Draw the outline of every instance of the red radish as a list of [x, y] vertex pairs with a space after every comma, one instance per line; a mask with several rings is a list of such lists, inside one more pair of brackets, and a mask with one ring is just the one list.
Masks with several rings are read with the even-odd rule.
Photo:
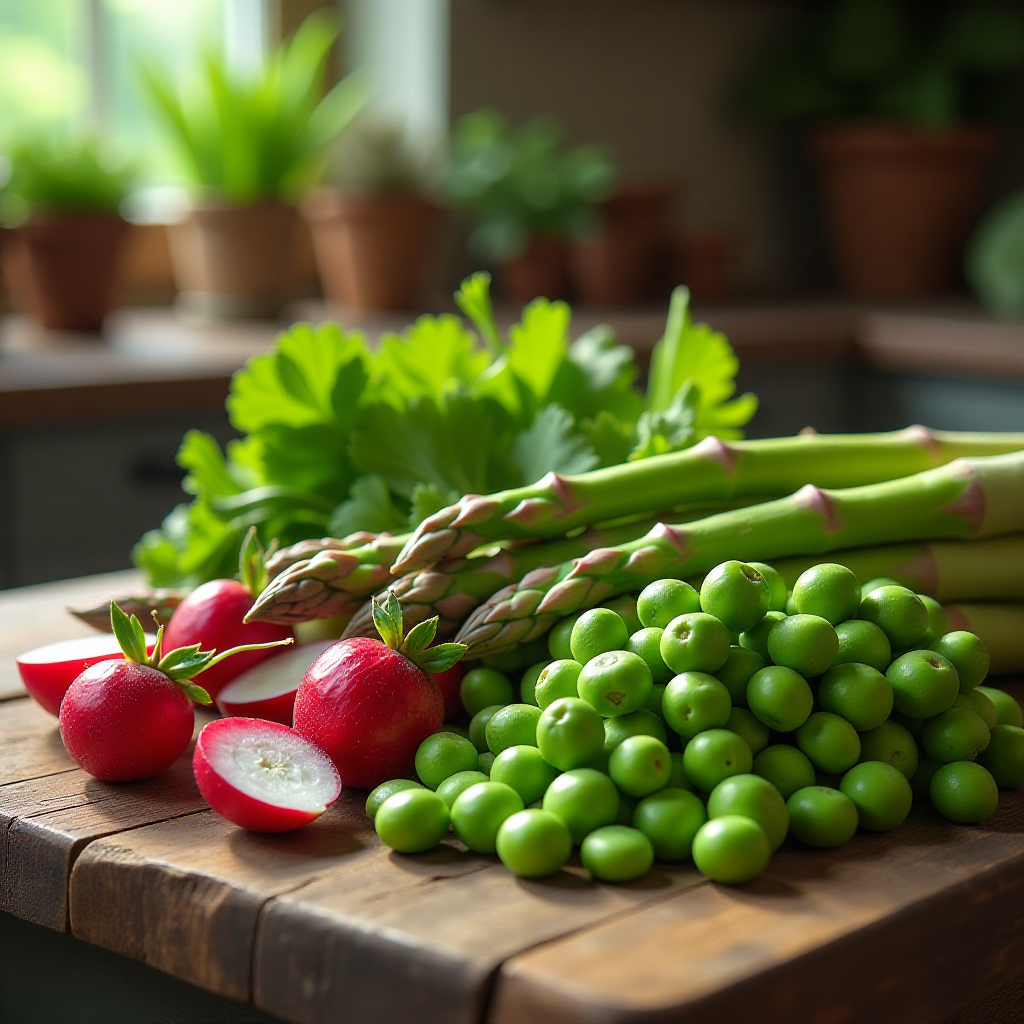
[[[183, 647], [198, 643], [217, 649], [266, 644], [294, 636], [290, 627], [262, 622], [245, 623], [243, 619], [252, 606], [254, 597], [265, 586], [264, 553], [258, 542], [253, 528], [249, 531], [240, 553], [240, 574], [243, 580], [219, 579], [202, 584], [184, 598], [172, 614], [165, 631], [165, 644], [169, 647]], [[223, 687], [242, 673], [275, 654], [273, 650], [257, 649], [238, 656], [209, 670], [204, 677], [204, 687], [214, 699]]]
[[444, 701], [446, 721], [453, 719], [464, 710], [460, 696], [460, 687], [462, 679], [466, 671], [465, 667], [461, 663], [441, 672], [433, 673], [433, 679], [441, 692]]
[[342, 784], [334, 764], [324, 752], [287, 726], [254, 718], [227, 718], [208, 723], [200, 733], [193, 756], [194, 773], [200, 791], [212, 808], [230, 821], [242, 827], [261, 832], [287, 831], [308, 824], [324, 812], [340, 795]]
[[[18, 656], [15, 660], [24, 685], [30, 696], [52, 715], [58, 715], [61, 700], [72, 682], [87, 668], [97, 663], [112, 660], [123, 660], [123, 653], [117, 640], [111, 633], [83, 638], [62, 641], [36, 648]], [[154, 638], [147, 636], [147, 643], [151, 651]]]
[[293, 721], [295, 730], [324, 750], [334, 762], [344, 785], [368, 789], [395, 777], [411, 777], [416, 749], [425, 738], [439, 730], [444, 720], [444, 701], [429, 672], [448, 670], [467, 649], [459, 643], [427, 648], [436, 633], [437, 617], [416, 625], [403, 642], [401, 606], [390, 590], [384, 604], [373, 601], [374, 623], [385, 642], [365, 637], [346, 638], [330, 647], [309, 667], [296, 696]]
[[321, 640], [299, 645], [264, 661], [240, 675], [221, 690], [216, 699], [217, 708], [225, 715], [267, 720], [290, 726], [296, 691], [305, 673], [320, 654], [334, 644], [336, 640]]
[[130, 781], [152, 777], [169, 767], [181, 756], [190, 741], [194, 726], [193, 700], [209, 705], [211, 699], [204, 689], [188, 680], [236, 652], [201, 651], [198, 644], [163, 653], [163, 627], [158, 631], [151, 655], [147, 650], [145, 634], [136, 616], [129, 618], [111, 601], [111, 625], [123, 652], [123, 660], [107, 660], [84, 670], [69, 687], [61, 703], [59, 716], [61, 736], [69, 753], [79, 766], [99, 779], [110, 781]]

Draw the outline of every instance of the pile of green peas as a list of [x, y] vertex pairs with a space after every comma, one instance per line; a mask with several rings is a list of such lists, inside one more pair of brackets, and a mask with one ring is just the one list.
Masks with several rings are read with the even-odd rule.
[[450, 831], [472, 851], [495, 854], [520, 877], [543, 877], [559, 870], [578, 846], [581, 862], [595, 878], [615, 883], [642, 877], [656, 861], [687, 861], [716, 882], [743, 883], [760, 875], [788, 834], [809, 847], [836, 848], [859, 830], [882, 832], [902, 824], [915, 798], [929, 799], [938, 812], [956, 823], [978, 823], [996, 810], [999, 789], [1024, 785], [1024, 723], [1020, 706], [1003, 690], [985, 688], [990, 655], [975, 634], [950, 630], [939, 603], [884, 578], [862, 585], [847, 567], [829, 562], [806, 570], [789, 591], [779, 573], [766, 564], [728, 561], [711, 570], [699, 586], [669, 578], [559, 622], [546, 638], [546, 651], [534, 643], [486, 660], [465, 674], [460, 693], [469, 725], [451, 725], [425, 740], [416, 754], [416, 780], [390, 780], [371, 792], [365, 807], [384, 843], [405, 854], [430, 849]]

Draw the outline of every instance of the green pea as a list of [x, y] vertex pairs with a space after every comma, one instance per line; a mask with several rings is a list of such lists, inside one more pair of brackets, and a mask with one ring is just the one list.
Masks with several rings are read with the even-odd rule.
[[365, 810], [367, 817], [373, 820], [381, 804], [390, 796], [405, 789], [422, 788], [420, 783], [406, 779], [394, 779], [382, 783], [372, 790], [366, 799]]
[[988, 675], [990, 664], [990, 655], [986, 646], [975, 634], [965, 631], [946, 632], [931, 642], [930, 649], [943, 657], [956, 669], [961, 693], [969, 691], [980, 685]]
[[757, 754], [767, 746], [770, 738], [770, 731], [749, 709], [742, 707], [734, 707], [724, 727], [728, 730], [737, 733], [746, 741], [753, 754]]
[[895, 710], [914, 717], [931, 718], [949, 709], [958, 694], [960, 685], [957, 670], [946, 658], [939, 654], [928, 650], [918, 650], [901, 655], [887, 668], [886, 677], [892, 686]]
[[709, 820], [728, 815], [742, 815], [753, 819], [764, 828], [773, 851], [781, 845], [788, 831], [788, 814], [785, 802], [777, 789], [766, 778], [753, 774], [740, 774], [724, 780], [716, 786], [709, 796], [707, 810]]
[[460, 699], [467, 713], [472, 717], [484, 708], [497, 705], [502, 706], [512, 703], [514, 699], [514, 693], [511, 682], [505, 674], [495, 669], [483, 667], [478, 667], [468, 671], [460, 683]]
[[762, 562], [749, 562], [748, 565], [760, 572], [769, 586], [770, 595], [769, 604], [769, 610], [784, 611], [788, 595], [786, 584], [782, 576], [774, 567]]
[[990, 731], [997, 723], [997, 714], [995, 706], [989, 697], [979, 688], [975, 688], [959, 695], [953, 706], [957, 706], [958, 702], [965, 701], [967, 706], [982, 718]]
[[437, 788], [436, 792], [445, 802], [450, 809], [457, 798], [464, 792], [472, 786], [488, 780], [488, 776], [478, 770], [469, 770], [457, 773], [442, 782]]
[[989, 746], [978, 757], [978, 763], [985, 767], [992, 775], [999, 787], [1012, 789], [1024, 785], [1024, 728], [1002, 724], [998, 724], [992, 728]]
[[677, 862], [690, 859], [693, 840], [698, 830], [707, 820], [707, 813], [703, 803], [693, 792], [678, 788], [664, 788], [639, 801], [633, 815], [632, 824], [643, 832], [651, 842], [655, 855], [660, 861]]
[[642, 625], [637, 614], [637, 596], [629, 594], [622, 594], [603, 603], [602, 607], [609, 609], [619, 615], [626, 625], [628, 632], [632, 634], [641, 629]]
[[745, 740], [735, 733], [724, 729], [709, 729], [692, 738], [683, 750], [683, 765], [686, 776], [696, 788], [709, 793], [723, 780], [734, 775], [750, 773], [753, 762], [753, 755]]
[[698, 870], [713, 880], [724, 884], [740, 884], [754, 879], [767, 868], [771, 855], [770, 841], [762, 826], [748, 816], [726, 815], [708, 821], [699, 829], [694, 838], [692, 849], [693, 860]]
[[663, 714], [668, 725], [681, 736], [690, 739], [704, 730], [723, 726], [728, 722], [732, 707], [728, 689], [716, 678], [703, 672], [689, 671], [678, 675], [667, 685], [663, 698]]
[[521, 702], [538, 706], [538, 701], [536, 695], [536, 686], [541, 673], [551, 662], [550, 660], [543, 660], [530, 665], [524, 672], [520, 684], [520, 690]]
[[538, 748], [530, 745], [514, 745], [503, 750], [495, 758], [491, 768], [490, 777], [491, 781], [508, 785], [518, 793], [526, 807], [542, 798], [547, 788], [558, 774], [558, 770], [546, 762]]
[[731, 631], [738, 632], [753, 628], [764, 616], [769, 609], [771, 590], [763, 575], [756, 569], [740, 561], [733, 560], [722, 563], [711, 570], [701, 585], [700, 602], [703, 611], [717, 618]]
[[930, 757], [944, 764], [960, 761], [972, 760], [989, 745], [990, 733], [983, 720], [973, 710], [960, 707], [952, 707], [946, 711], [925, 721], [922, 726], [920, 741], [923, 748]]
[[473, 851], [481, 853], [495, 853], [498, 830], [505, 820], [524, 809], [523, 801], [517, 792], [509, 786], [499, 782], [484, 781], [471, 786], [458, 796], [451, 808], [451, 824], [457, 838]]
[[435, 793], [421, 787], [405, 789], [393, 794], [381, 803], [374, 818], [375, 829], [385, 844], [400, 853], [415, 853], [424, 851], [435, 846], [448, 831], [449, 821], [449, 808], [442, 798]]
[[913, 795], [915, 799], [923, 800], [930, 798], [930, 786], [931, 780], [935, 773], [943, 765], [922, 752], [919, 756], [916, 769], [910, 780]]
[[651, 842], [642, 831], [627, 826], [612, 824], [597, 829], [586, 836], [582, 843], [580, 853], [582, 863], [594, 877], [606, 882], [621, 882], [633, 880], [646, 874], [654, 861], [654, 852]]
[[794, 603], [799, 614], [808, 614], [826, 619], [833, 627], [857, 614], [861, 599], [860, 584], [855, 574], [848, 567], [834, 563], [823, 563], [808, 569], [799, 576], [793, 587]]
[[597, 828], [612, 824], [616, 819], [619, 807], [619, 795], [615, 785], [607, 775], [593, 769], [573, 769], [560, 775], [549, 785], [543, 799], [543, 809], [557, 815], [566, 823], [575, 845], [581, 843], [587, 834]]
[[629, 636], [625, 623], [617, 614], [609, 609], [599, 607], [583, 612], [576, 621], [570, 635], [570, 649], [575, 660], [584, 665], [601, 654], [621, 650], [625, 645]]
[[551, 661], [540, 673], [535, 688], [535, 695], [539, 707], [543, 709], [562, 697], [578, 697], [577, 682], [583, 666], [572, 659]]
[[739, 646], [758, 655], [764, 664], [768, 664], [771, 659], [768, 650], [768, 638], [774, 627], [787, 618], [785, 612], [769, 611], [752, 629], [742, 632], [739, 637]]
[[561, 619], [549, 632], [547, 644], [550, 657], [555, 660], [573, 660], [570, 644], [571, 634], [577, 620], [582, 613], [577, 613]]
[[998, 788], [995, 780], [984, 766], [967, 760], [942, 765], [932, 777], [929, 790], [933, 805], [942, 815], [955, 822], [965, 824], [977, 823], [990, 816], [998, 807]]
[[506, 705], [493, 705], [482, 709], [473, 716], [470, 722], [468, 734], [470, 740], [474, 745], [479, 753], [488, 751], [486, 736], [486, 727], [491, 718]]
[[537, 744], [544, 759], [559, 770], [566, 771], [586, 766], [594, 762], [603, 752], [605, 733], [602, 718], [591, 705], [579, 698], [560, 698], [544, 709], [537, 724]]
[[665, 579], [648, 585], [640, 594], [637, 600], [637, 614], [643, 627], [656, 627], [664, 629], [672, 620], [681, 615], [700, 611], [700, 602], [698, 592], [690, 585], [681, 580]]
[[790, 831], [801, 843], [818, 848], [833, 848], [842, 845], [854, 836], [858, 825], [858, 811], [852, 800], [839, 790], [820, 786], [811, 786], [799, 790], [791, 795], [786, 805], [789, 816]]
[[778, 623], [772, 630], [768, 638], [768, 652], [774, 664], [792, 669], [806, 677], [817, 677], [831, 668], [838, 653], [838, 636], [832, 624], [823, 617], [807, 614], [796, 614]]
[[884, 762], [895, 768], [908, 779], [913, 777], [917, 769], [919, 754], [917, 743], [907, 729], [895, 721], [890, 719], [874, 729], [860, 734], [861, 750], [860, 759], [865, 762], [872, 761]]
[[459, 772], [477, 769], [478, 752], [470, 740], [449, 732], [439, 732], [426, 738], [417, 749], [415, 757], [415, 767], [417, 775], [425, 787], [434, 791], [446, 779]]
[[888, 831], [904, 821], [911, 807], [913, 796], [908, 779], [891, 765], [877, 761], [867, 761], [854, 766], [843, 776], [839, 789], [856, 804], [860, 826], [871, 831]]
[[765, 665], [765, 661], [757, 652], [738, 645], [731, 645], [726, 662], [714, 675], [727, 687], [733, 705], [739, 707], [747, 707], [746, 688], [751, 677]]
[[676, 788], [694, 792], [695, 787], [686, 775], [684, 761], [684, 756], [682, 752], [673, 751], [671, 754], [671, 772], [667, 788]]
[[665, 684], [672, 678], [673, 673], [665, 663], [660, 650], [660, 645], [664, 630], [657, 627], [645, 627], [631, 635], [624, 649], [642, 658], [650, 670], [654, 684]]
[[660, 645], [661, 654], [667, 666], [674, 672], [679, 673], [691, 671], [713, 673], [722, 667], [728, 658], [730, 643], [729, 632], [719, 619], [706, 613], [696, 612], [679, 616], [671, 621], [664, 629]]
[[879, 577], [869, 581], [861, 586], [861, 597], [863, 598], [884, 586], [902, 586], [897, 580], [886, 577]]
[[485, 737], [489, 750], [496, 755], [506, 748], [520, 744], [537, 745], [537, 727], [542, 711], [536, 706], [525, 704], [510, 704], [496, 712], [488, 721], [485, 730]]
[[670, 752], [664, 743], [652, 736], [638, 735], [629, 737], [613, 749], [609, 758], [609, 773], [616, 786], [624, 793], [635, 798], [642, 798], [666, 786], [671, 776], [672, 769]]
[[1009, 725], [1024, 729], [1024, 711], [1012, 695], [1003, 690], [990, 687], [978, 687], [979, 692], [988, 698], [996, 709], [996, 725]]
[[664, 722], [650, 711], [642, 709], [627, 715], [604, 719], [605, 747], [610, 753], [629, 737], [643, 735], [654, 737], [664, 744], [668, 741]]
[[835, 627], [839, 644], [835, 664], [858, 663], [865, 664], [884, 674], [892, 660], [891, 644], [885, 633], [874, 623], [858, 619], [852, 619], [841, 623]]
[[847, 663], [833, 666], [822, 678], [818, 686], [817, 699], [822, 709], [842, 717], [858, 731], [866, 731], [877, 727], [887, 720], [893, 708], [893, 692], [891, 684], [881, 672], [865, 664]]
[[923, 639], [928, 629], [928, 612], [923, 602], [913, 591], [901, 586], [886, 585], [873, 590], [862, 599], [857, 617], [873, 622], [883, 630], [895, 650], [905, 650]]
[[643, 707], [650, 695], [653, 684], [650, 670], [644, 660], [637, 655], [626, 651], [617, 650], [597, 655], [584, 665], [577, 682], [577, 687], [580, 697], [589, 703], [603, 716], [610, 717], [631, 713]]
[[792, 669], [780, 666], [769, 666], [754, 674], [747, 686], [747, 702], [750, 709], [758, 719], [770, 728], [780, 732], [792, 732], [805, 722], [811, 713], [813, 706], [813, 694], [804, 677]]
[[754, 773], [765, 778], [776, 787], [785, 800], [797, 791], [814, 785], [815, 779], [814, 767], [806, 755], [796, 747], [782, 744], [775, 744], [767, 747], [754, 758], [752, 769]]
[[928, 616], [928, 625], [925, 634], [920, 643], [925, 644], [931, 644], [944, 635], [948, 633], [948, 616], [940, 603], [928, 595], [918, 594], [919, 598], [925, 606]]
[[860, 738], [852, 725], [844, 719], [828, 712], [815, 712], [796, 732], [796, 739], [799, 747], [819, 770], [832, 774], [838, 774], [846, 771], [856, 764], [861, 754]]
[[519, 876], [532, 878], [549, 876], [559, 870], [568, 859], [572, 851], [572, 839], [565, 823], [559, 816], [544, 810], [531, 808], [513, 814], [502, 823], [496, 836], [496, 851], [504, 866]]

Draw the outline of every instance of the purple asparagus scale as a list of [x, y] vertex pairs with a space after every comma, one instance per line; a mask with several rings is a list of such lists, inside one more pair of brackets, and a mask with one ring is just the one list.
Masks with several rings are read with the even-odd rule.
[[647, 535], [634, 541], [598, 549], [555, 567], [537, 569], [496, 593], [470, 615], [456, 639], [468, 646], [467, 657], [482, 657], [540, 637], [562, 616], [595, 606], [613, 595], [634, 591], [662, 577], [682, 578], [703, 572], [728, 559], [771, 561], [786, 557], [922, 539], [973, 539], [1024, 531], [1024, 453], [963, 459], [898, 480], [830, 491], [808, 484], [786, 498], [721, 513], [679, 527], [658, 523]]

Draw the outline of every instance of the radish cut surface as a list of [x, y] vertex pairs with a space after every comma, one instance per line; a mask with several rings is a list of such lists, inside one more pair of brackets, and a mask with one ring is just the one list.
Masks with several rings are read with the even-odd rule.
[[331, 760], [315, 745], [285, 726], [260, 720], [232, 718], [212, 723], [204, 729], [203, 752], [211, 769], [232, 787], [252, 798], [274, 806], [314, 814], [322, 813], [341, 793], [341, 782]]
[[[217, 696], [217, 704], [223, 714], [248, 715], [247, 708], [253, 708], [252, 717], [264, 717], [255, 706], [296, 691], [306, 672], [319, 655], [338, 641], [334, 640], [322, 640], [308, 643], [289, 649], [256, 665], [226, 685]], [[288, 718], [290, 723], [290, 706]]]
[[[16, 660], [18, 664], [30, 665], [51, 664], [61, 664], [74, 661], [110, 658], [123, 658], [123, 653], [115, 637], [111, 634], [98, 634], [98, 635], [55, 642], [29, 651], [19, 655]], [[147, 643], [151, 643], [156, 638], [147, 636]]]

